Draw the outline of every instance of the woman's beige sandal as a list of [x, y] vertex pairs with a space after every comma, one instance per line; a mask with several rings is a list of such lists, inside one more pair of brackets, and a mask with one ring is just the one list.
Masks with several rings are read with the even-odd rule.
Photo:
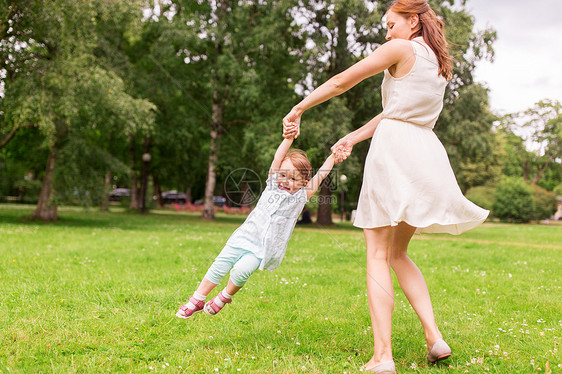
[[433, 345], [429, 351], [427, 357], [430, 363], [435, 363], [445, 359], [451, 356], [451, 349], [443, 339], [438, 339]]

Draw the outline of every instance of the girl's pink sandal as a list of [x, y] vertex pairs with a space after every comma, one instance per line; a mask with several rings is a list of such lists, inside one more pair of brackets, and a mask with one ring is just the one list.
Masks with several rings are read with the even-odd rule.
[[[204, 305], [204, 310], [206, 314], [210, 315], [214, 315], [218, 313], [227, 303], [231, 303], [232, 300], [230, 299], [225, 298], [222, 294], [222, 292], [219, 292], [217, 296], [216, 296]], [[215, 300], [217, 297], [224, 303], [223, 307], [219, 307], [215, 302]]]
[[177, 318], [187, 319], [193, 316], [194, 314], [202, 311], [205, 305], [205, 304], [204, 300], [198, 300], [191, 296], [189, 300], [191, 303], [195, 305], [195, 309], [193, 309], [189, 308], [187, 304], [180, 306], [178, 311], [176, 314]]

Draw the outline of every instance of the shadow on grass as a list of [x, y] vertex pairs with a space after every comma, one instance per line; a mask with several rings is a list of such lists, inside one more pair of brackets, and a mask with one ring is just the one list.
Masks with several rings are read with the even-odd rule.
[[[177, 213], [173, 211], [164, 209], [150, 211], [145, 215], [123, 208], [112, 207], [109, 212], [104, 212], [95, 208], [69, 207], [59, 207], [59, 220], [52, 223], [30, 218], [36, 206], [19, 204], [0, 204], [0, 224], [64, 227], [75, 228], [117, 228], [125, 230], [137, 230], [147, 227], [164, 226], [171, 224], [184, 223], [188, 225], [231, 226], [235, 228], [241, 225], [247, 216], [234, 216], [218, 213], [214, 220], [203, 220], [199, 213]], [[307, 231], [358, 231], [350, 222], [327, 225], [308, 224], [295, 226], [298, 230], [303, 229]]]

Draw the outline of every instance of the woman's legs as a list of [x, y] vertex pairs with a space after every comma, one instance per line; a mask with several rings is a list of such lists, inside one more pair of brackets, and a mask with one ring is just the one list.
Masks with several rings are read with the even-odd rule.
[[374, 337], [374, 354], [370, 361], [365, 365], [368, 369], [382, 362], [392, 360], [391, 337], [391, 318], [394, 305], [394, 294], [389, 264], [392, 247], [393, 229], [389, 226], [385, 227], [372, 229], [364, 229], [364, 235], [366, 240], [367, 252], [367, 285], [369, 306]]
[[391, 318], [394, 305], [394, 296], [390, 270], [390, 265], [397, 276], [400, 285], [406, 296], [421, 320], [428, 346], [431, 347], [436, 340], [442, 337], [435, 322], [431, 301], [425, 280], [420, 271], [407, 255], [407, 249], [409, 242], [415, 231], [415, 228], [403, 222], [394, 227], [390, 226], [372, 229], [364, 229], [367, 248], [367, 284], [368, 296], [374, 339], [374, 355], [365, 367], [370, 368], [382, 362], [392, 360], [391, 339]]
[[442, 338], [441, 334], [435, 322], [431, 300], [425, 280], [421, 272], [412, 260], [407, 256], [407, 249], [409, 242], [415, 231], [415, 227], [413, 227], [403, 222], [393, 228], [392, 247], [392, 251], [390, 259], [390, 264], [398, 279], [401, 288], [417, 314], [422, 324], [427, 342], [430, 348], [436, 340]]

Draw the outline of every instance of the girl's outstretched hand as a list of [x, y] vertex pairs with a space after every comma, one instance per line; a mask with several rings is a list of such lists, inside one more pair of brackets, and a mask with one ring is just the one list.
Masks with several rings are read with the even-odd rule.
[[301, 117], [302, 113], [293, 108], [283, 119], [283, 130], [284, 128], [283, 137], [291, 136], [296, 139], [300, 134], [300, 125]]
[[349, 140], [348, 136], [345, 136], [332, 146], [331, 150], [334, 154], [336, 163], [339, 163], [343, 161], [348, 158], [351, 153], [353, 147], [353, 143]]

